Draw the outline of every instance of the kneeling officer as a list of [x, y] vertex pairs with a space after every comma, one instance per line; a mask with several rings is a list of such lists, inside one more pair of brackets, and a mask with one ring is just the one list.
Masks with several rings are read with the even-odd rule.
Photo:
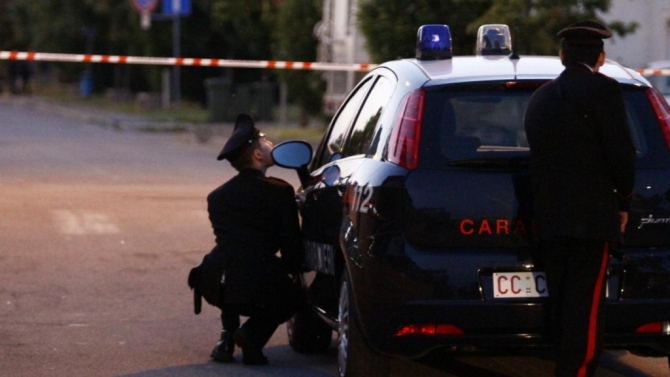
[[[244, 365], [263, 365], [269, 362], [261, 350], [280, 324], [289, 319], [304, 302], [300, 287], [291, 280], [288, 274], [300, 272], [304, 261], [297, 207], [292, 186], [283, 180], [265, 176], [266, 169], [274, 164], [271, 154], [273, 145], [254, 125], [254, 121], [249, 115], [241, 114], [237, 118], [233, 133], [218, 156], [218, 160], [227, 159], [238, 172], [236, 176], [210, 193], [207, 198], [209, 216], [216, 239], [216, 247], [204, 257], [202, 264], [194, 268], [189, 276], [189, 283], [196, 296], [196, 315], [199, 311], [199, 296], [204, 297], [207, 302], [220, 308], [224, 331], [211, 356], [216, 361], [233, 362], [234, 342], [242, 348]], [[239, 315], [250, 318], [239, 328]], [[280, 250], [281, 258], [276, 255]]]

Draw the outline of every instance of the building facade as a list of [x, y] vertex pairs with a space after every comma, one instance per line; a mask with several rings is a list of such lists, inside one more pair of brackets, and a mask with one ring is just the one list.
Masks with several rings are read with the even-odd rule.
[[636, 68], [645, 68], [652, 62], [670, 60], [670, 1], [666, 0], [612, 0], [612, 5], [609, 12], [600, 16], [604, 21], [612, 21], [617, 20], [625, 22], [635, 21], [639, 25], [635, 33], [624, 37], [615, 36], [607, 40], [605, 46], [608, 58], [616, 61], [627, 67]]

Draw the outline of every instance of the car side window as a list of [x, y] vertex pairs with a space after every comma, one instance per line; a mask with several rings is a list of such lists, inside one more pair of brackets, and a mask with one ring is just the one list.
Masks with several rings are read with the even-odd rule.
[[377, 130], [378, 121], [394, 90], [394, 82], [383, 76], [379, 76], [365, 102], [351, 130], [345, 146], [342, 152], [344, 157], [360, 154], [364, 154], [368, 153]]
[[341, 153], [342, 149], [342, 145], [346, 137], [347, 131], [357, 115], [361, 105], [370, 89], [373, 81], [373, 76], [359, 85], [355, 92], [352, 94], [336, 116], [336, 118], [331, 126], [327, 139], [323, 145], [319, 159], [319, 164], [316, 166], [321, 166], [329, 162], [332, 156], [337, 153]]

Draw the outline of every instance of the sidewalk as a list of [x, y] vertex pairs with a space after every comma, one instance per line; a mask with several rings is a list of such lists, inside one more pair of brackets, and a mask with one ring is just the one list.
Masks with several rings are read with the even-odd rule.
[[[234, 126], [233, 122], [223, 123], [210, 123], [196, 124], [185, 122], [163, 121], [153, 119], [148, 116], [124, 113], [119, 111], [107, 110], [85, 105], [60, 101], [33, 95], [26, 96], [14, 95], [0, 94], [0, 102], [48, 113], [91, 124], [124, 132], [191, 133], [196, 142], [203, 143], [215, 143], [222, 146], [232, 133]], [[271, 139], [276, 143], [289, 139], [303, 139], [311, 143], [315, 147], [321, 139], [324, 130], [317, 127], [310, 127], [312, 133], [307, 129], [301, 129], [296, 125], [282, 126], [275, 122], [257, 122], [256, 126], [270, 134]], [[284, 132], [290, 130], [294, 132]]]
[[26, 96], [0, 95], [0, 102], [48, 113], [83, 122], [110, 128], [120, 131], [149, 132], [188, 132], [193, 133], [198, 142], [208, 142], [211, 137], [222, 137], [227, 139], [232, 131], [234, 125], [229, 123], [194, 124], [185, 122], [162, 121], [153, 119], [147, 116], [131, 114], [70, 103], [66, 103], [37, 96]]

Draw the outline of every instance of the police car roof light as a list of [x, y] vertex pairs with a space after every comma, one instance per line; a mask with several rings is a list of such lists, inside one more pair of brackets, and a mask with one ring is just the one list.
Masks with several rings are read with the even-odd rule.
[[452, 42], [450, 29], [447, 25], [431, 24], [420, 26], [417, 33], [416, 52], [416, 59], [421, 60], [439, 60], [452, 58]]
[[486, 25], [482, 25], [478, 30], [477, 37], [476, 54], [482, 56], [509, 56], [512, 52], [512, 45], [510, 29], [506, 24], [488, 24]]

